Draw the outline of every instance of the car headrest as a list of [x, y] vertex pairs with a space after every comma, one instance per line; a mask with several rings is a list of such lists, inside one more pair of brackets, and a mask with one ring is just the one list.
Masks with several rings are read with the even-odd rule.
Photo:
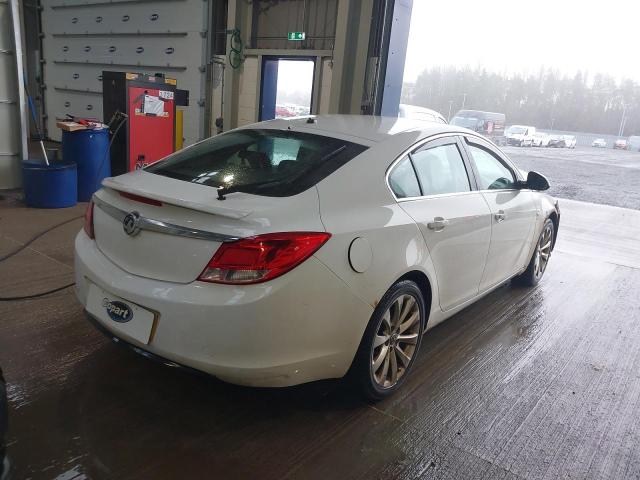
[[300, 162], [298, 162], [294, 160], [282, 160], [278, 165], [277, 169], [279, 172], [286, 171], [290, 171], [295, 170], [299, 163]]
[[270, 163], [269, 159], [266, 154], [262, 152], [251, 151], [244, 151], [242, 157], [248, 162], [251, 168], [256, 169], [262, 169], [270, 167]]

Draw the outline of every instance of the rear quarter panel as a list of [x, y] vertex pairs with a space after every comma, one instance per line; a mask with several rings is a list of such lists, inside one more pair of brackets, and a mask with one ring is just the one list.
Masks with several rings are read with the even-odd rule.
[[[430, 281], [433, 298], [437, 298], [437, 286], [433, 267], [428, 250], [418, 227], [411, 217], [400, 208], [386, 184], [386, 170], [406, 147], [419, 139], [419, 133], [403, 134], [373, 146], [317, 185], [320, 202], [320, 216], [326, 230], [332, 234], [331, 240], [317, 252], [316, 257], [326, 265], [337, 275], [364, 301], [374, 307], [394, 282], [408, 272], [416, 270], [425, 274]], [[363, 273], [356, 272], [351, 266], [349, 259], [349, 247], [356, 238], [364, 238], [369, 245], [372, 253], [370, 266]]]

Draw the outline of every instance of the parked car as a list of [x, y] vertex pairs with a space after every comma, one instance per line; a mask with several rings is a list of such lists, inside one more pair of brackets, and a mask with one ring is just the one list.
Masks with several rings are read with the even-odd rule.
[[606, 148], [607, 146], [607, 142], [602, 138], [596, 138], [592, 143], [592, 147], [601, 148]]
[[550, 135], [548, 146], [558, 148], [569, 148], [573, 149], [576, 145], [576, 137], [571, 135]]
[[536, 147], [548, 147], [549, 143], [549, 135], [545, 133], [540, 132], [536, 132], [533, 136], [532, 145]]
[[556, 200], [541, 192], [550, 186], [543, 176], [532, 171], [526, 176], [493, 144], [471, 130], [437, 123], [368, 116], [331, 115], [299, 119], [262, 122], [217, 135], [178, 152], [146, 168], [106, 180], [87, 208], [84, 227], [75, 238], [76, 295], [93, 323], [107, 335], [149, 357], [202, 370], [229, 382], [254, 386], [286, 386], [349, 374], [369, 399], [380, 399], [393, 393], [403, 384], [420, 350], [423, 333], [508, 280], [534, 286], [542, 278], [554, 246], [560, 215]]
[[614, 143], [613, 149], [629, 150], [629, 144], [628, 140], [624, 139], [617, 139]]
[[526, 146], [530, 147], [533, 146], [534, 138], [536, 134], [536, 127], [520, 125], [513, 125], [505, 130], [505, 136], [507, 145], [518, 146], [522, 147]]
[[636, 151], [640, 151], [640, 136], [630, 136], [628, 140], [629, 142], [629, 149], [632, 150]]
[[2, 370], [0, 367], [0, 480], [7, 480], [8, 478], [10, 468], [6, 450], [7, 442], [8, 420], [8, 410], [6, 386]]
[[451, 124], [472, 130], [490, 139], [498, 144], [505, 144], [504, 134], [506, 117], [505, 114], [501, 113], [473, 110], [459, 110], [451, 120]]
[[559, 148], [563, 148], [564, 146], [564, 140], [562, 135], [550, 135], [548, 145], [550, 147]]
[[574, 149], [576, 145], [577, 141], [576, 137], [572, 135], [563, 135], [564, 143], [564, 147], [567, 148]]
[[275, 112], [276, 118], [284, 118], [293, 117], [297, 116], [297, 114], [286, 106], [277, 105], [275, 108]]
[[445, 124], [447, 124], [447, 120], [437, 111], [422, 107], [400, 103], [398, 117], [419, 120], [435, 122]]

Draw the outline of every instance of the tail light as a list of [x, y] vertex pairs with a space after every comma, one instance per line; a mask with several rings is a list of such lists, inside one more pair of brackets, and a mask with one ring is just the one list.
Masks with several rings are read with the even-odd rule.
[[91, 239], [95, 238], [93, 222], [93, 217], [94, 203], [92, 199], [87, 206], [84, 217], [84, 225], [83, 227], [85, 232]]
[[284, 274], [303, 262], [314, 253], [330, 238], [331, 234], [316, 232], [288, 232], [264, 234], [236, 241], [222, 244], [197, 280], [214, 283], [233, 284], [250, 284], [264, 282]]

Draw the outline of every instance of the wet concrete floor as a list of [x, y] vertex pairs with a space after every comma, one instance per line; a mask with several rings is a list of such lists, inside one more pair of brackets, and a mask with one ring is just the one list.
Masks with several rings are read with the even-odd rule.
[[519, 167], [526, 171], [535, 170], [547, 176], [552, 183], [549, 193], [558, 197], [636, 209], [640, 208], [640, 151], [627, 151], [578, 146], [574, 149], [556, 148], [538, 148], [504, 147], [504, 150]]
[[[239, 478], [248, 479], [381, 478], [513, 479], [520, 478], [640, 478], [640, 212], [564, 200], [559, 243], [541, 285], [530, 290], [506, 285], [428, 333], [408, 384], [395, 397], [375, 405], [364, 404], [342, 381], [328, 381], [287, 389], [255, 389], [232, 386], [216, 380], [163, 367], [109, 342], [86, 322], [71, 289], [39, 299], [17, 302], [0, 302], [0, 362], [8, 383], [10, 410], [9, 450], [14, 478], [107, 479]], [[0, 266], [0, 297], [34, 292], [72, 282], [72, 241], [82, 222], [78, 220], [52, 232]], [[0, 257], [44, 228], [82, 213], [83, 207], [51, 211], [25, 209], [17, 201], [0, 200]]]

